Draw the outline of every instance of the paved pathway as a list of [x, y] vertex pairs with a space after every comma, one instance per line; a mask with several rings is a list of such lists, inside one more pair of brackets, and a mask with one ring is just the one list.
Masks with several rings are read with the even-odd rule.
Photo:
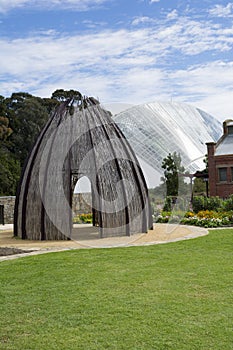
[[195, 238], [206, 235], [208, 234], [208, 230], [204, 228], [192, 226], [187, 226], [175, 224], [155, 224], [154, 229], [149, 231], [147, 234], [143, 233], [136, 234], [129, 237], [122, 237], [98, 238], [98, 230], [90, 225], [74, 225], [73, 234], [74, 240], [68, 241], [33, 241], [17, 239], [13, 237], [13, 225], [0, 225], [0, 247], [11, 247], [26, 250], [34, 250], [33, 252], [0, 257], [0, 261], [16, 259], [17, 258], [30, 255], [42, 254], [50, 252], [55, 252], [74, 249], [101, 248], [124, 247], [145, 245], [160, 244]]

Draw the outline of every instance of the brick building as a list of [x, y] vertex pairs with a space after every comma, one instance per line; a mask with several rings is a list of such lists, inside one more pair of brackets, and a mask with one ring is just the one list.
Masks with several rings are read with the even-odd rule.
[[223, 122], [223, 134], [217, 143], [211, 142], [206, 143], [207, 147], [208, 155], [209, 181], [209, 192], [210, 196], [218, 196], [221, 198], [226, 198], [233, 193], [233, 120], [227, 120]]

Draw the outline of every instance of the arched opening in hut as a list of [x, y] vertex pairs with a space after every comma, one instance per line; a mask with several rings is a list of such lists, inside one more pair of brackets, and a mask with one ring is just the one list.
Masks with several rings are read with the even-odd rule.
[[85, 175], [83, 176], [76, 182], [74, 190], [74, 194], [77, 193], [83, 193], [81, 194], [87, 193], [91, 193], [91, 184], [90, 179], [86, 176]]
[[74, 184], [74, 189], [72, 195], [72, 215], [73, 217], [72, 238], [76, 240], [80, 240], [99, 239], [99, 230], [98, 226], [94, 227], [93, 224], [93, 215], [92, 188], [90, 179], [86, 176], [81, 176], [77, 181], [77, 177], [74, 175], [72, 175], [72, 181]]
[[91, 183], [88, 177], [86, 176], [82, 176], [76, 183], [73, 194], [72, 195], [72, 206], [73, 220], [73, 224], [78, 223], [92, 223], [92, 194]]

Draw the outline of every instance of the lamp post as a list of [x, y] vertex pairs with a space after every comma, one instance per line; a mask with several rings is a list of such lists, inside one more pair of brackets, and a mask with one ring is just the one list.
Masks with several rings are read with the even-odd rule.
[[193, 174], [185, 173], [180, 173], [178, 174], [179, 176], [188, 177], [190, 178], [190, 203], [192, 206], [193, 198], [193, 177], [202, 178], [206, 185], [206, 194], [207, 198], [209, 196], [208, 185], [208, 177], [209, 179], [208, 173], [199, 171], [197, 171], [197, 172]]
[[179, 173], [178, 176], [186, 177], [190, 178], [190, 203], [192, 207], [193, 197], [193, 177], [195, 177], [195, 174], [183, 173]]

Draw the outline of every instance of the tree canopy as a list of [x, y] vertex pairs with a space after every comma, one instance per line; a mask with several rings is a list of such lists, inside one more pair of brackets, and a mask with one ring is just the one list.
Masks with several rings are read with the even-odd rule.
[[56, 91], [52, 93], [52, 99], [54, 99], [60, 102], [64, 101], [70, 98], [78, 99], [82, 98], [80, 97], [82, 96], [80, 92], [76, 90], [69, 90], [69, 91], [61, 89], [57, 89]]
[[185, 169], [183, 165], [180, 163], [182, 163], [180, 154], [177, 154], [175, 151], [173, 154], [169, 153], [167, 157], [163, 159], [162, 163], [162, 167], [164, 170], [164, 176], [162, 179], [165, 184], [166, 184], [167, 196], [171, 196], [176, 197], [180, 194], [184, 194], [187, 190], [187, 186], [184, 182], [184, 178], [180, 175], [184, 173]]
[[14, 93], [9, 97], [0, 96], [0, 195], [15, 195], [17, 185], [23, 165], [39, 134], [55, 107], [67, 98], [80, 98], [81, 94], [77, 91], [73, 90], [66, 91], [66, 90], [59, 89], [53, 92], [51, 98], [43, 98], [35, 96], [25, 92], [20, 92]]

